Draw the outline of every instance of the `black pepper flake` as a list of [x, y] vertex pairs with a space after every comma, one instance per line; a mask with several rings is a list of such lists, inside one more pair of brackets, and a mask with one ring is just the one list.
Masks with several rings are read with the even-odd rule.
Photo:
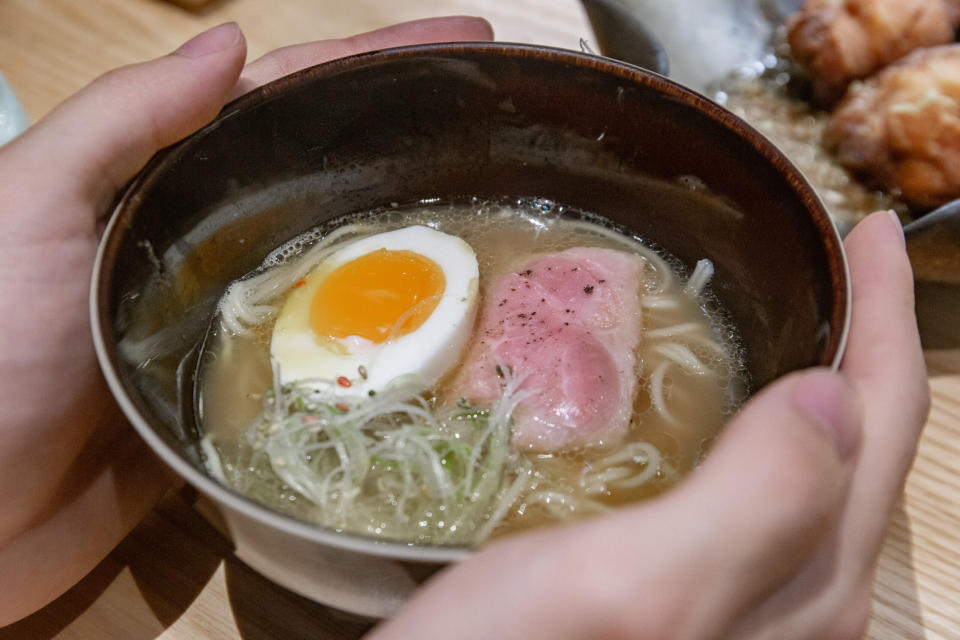
[[598, 280], [598, 283], [603, 284], [601, 283], [605, 283], [606, 280], [605, 279], [602, 279]]
[[545, 301], [545, 298], [541, 298], [540, 301], [542, 303], [546, 302]]
[[578, 271], [578, 267], [575, 267], [571, 268], [571, 271], [574, 272]]
[[565, 322], [563, 323], [565, 326], [569, 326], [569, 322]]
[[594, 290], [594, 286], [590, 285], [584, 287], [584, 293], [588, 295], [592, 294], [593, 290]]

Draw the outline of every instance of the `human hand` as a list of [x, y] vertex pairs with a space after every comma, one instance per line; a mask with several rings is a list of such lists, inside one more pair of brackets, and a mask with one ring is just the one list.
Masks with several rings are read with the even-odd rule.
[[420, 637], [471, 638], [682, 638], [793, 639], [862, 637], [869, 617], [874, 569], [892, 509], [901, 493], [929, 407], [929, 388], [914, 315], [912, 277], [899, 222], [887, 213], [875, 213], [856, 227], [845, 240], [853, 293], [851, 329], [840, 373], [817, 369], [793, 374], [769, 386], [749, 402], [729, 424], [701, 468], [667, 496], [600, 519], [509, 538], [446, 570], [425, 586], [395, 618], [372, 632], [371, 640]]
[[109, 72], [78, 93], [0, 151], [0, 394], [3, 398], [0, 459], [0, 626], [13, 622], [50, 601], [88, 572], [140, 519], [170, 485], [163, 468], [122, 419], [103, 382], [93, 350], [88, 314], [89, 281], [101, 224], [118, 191], [156, 151], [191, 133], [213, 118], [226, 101], [271, 80], [316, 63], [372, 49], [429, 42], [491, 39], [490, 26], [482, 19], [459, 17], [415, 21], [342, 40], [322, 41], [280, 49], [244, 67], [247, 45], [236, 24], [224, 24], [195, 38], [167, 57]]

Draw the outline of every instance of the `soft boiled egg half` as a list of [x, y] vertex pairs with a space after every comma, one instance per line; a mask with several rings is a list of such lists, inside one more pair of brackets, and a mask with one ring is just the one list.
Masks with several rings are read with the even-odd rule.
[[424, 226], [412, 226], [359, 239], [326, 258], [297, 283], [285, 301], [274, 326], [270, 350], [284, 383], [317, 379], [328, 380], [339, 395], [353, 396], [381, 390], [401, 379], [428, 388], [456, 364], [469, 337], [476, 314], [479, 276], [477, 259], [471, 247], [461, 239]]

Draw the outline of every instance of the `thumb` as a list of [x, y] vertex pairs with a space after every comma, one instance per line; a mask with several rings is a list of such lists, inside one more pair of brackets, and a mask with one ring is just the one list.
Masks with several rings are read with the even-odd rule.
[[670, 511], [659, 521], [674, 530], [679, 526], [689, 533], [683, 543], [691, 546], [691, 556], [698, 558], [697, 585], [690, 585], [697, 601], [696, 613], [706, 617], [698, 622], [713, 626], [770, 593], [793, 575], [829, 532], [836, 519], [851, 478], [861, 427], [860, 401], [852, 386], [838, 373], [819, 369], [794, 374], [770, 386], [750, 401], [730, 423], [700, 470], [675, 493], [658, 505]]
[[[731, 421], [701, 468], [669, 495], [572, 526], [516, 536], [499, 543], [433, 579], [395, 619], [374, 634], [377, 638], [413, 637], [424, 619], [453, 637], [525, 637], [538, 633], [544, 637], [653, 637], [704, 638], [724, 637], [743, 613], [788, 580], [831, 529], [849, 483], [860, 432], [860, 408], [857, 394], [841, 375], [825, 370], [812, 370], [789, 376], [765, 388]], [[521, 607], [525, 615], [510, 619], [511, 633], [504, 633], [501, 619], [487, 615], [491, 611], [506, 612]], [[478, 616], [467, 616], [456, 606], [466, 598], [477, 603]]]
[[[44, 225], [65, 233], [59, 225], [93, 224], [93, 220], [79, 221], [74, 212], [66, 212], [62, 202], [77, 202], [77, 197], [101, 210], [112, 200], [117, 189], [127, 182], [156, 151], [184, 137], [212, 119], [218, 112], [237, 81], [246, 57], [245, 38], [236, 23], [226, 23], [202, 33], [164, 57], [110, 71], [64, 102], [4, 150], [5, 168], [23, 180], [15, 180], [19, 193], [30, 193], [35, 211], [37, 194], [46, 193], [52, 203], [62, 205], [45, 208], [53, 216], [62, 211], [64, 220], [46, 220]], [[35, 189], [23, 187], [38, 182]]]

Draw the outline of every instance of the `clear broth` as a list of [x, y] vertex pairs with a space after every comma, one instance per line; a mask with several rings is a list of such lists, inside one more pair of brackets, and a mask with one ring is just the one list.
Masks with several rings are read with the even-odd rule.
[[[514, 503], [493, 536], [542, 525], [568, 517], [577, 518], [611, 507], [660, 495], [700, 463], [722, 426], [746, 396], [747, 382], [737, 334], [708, 292], [696, 297], [681, 292], [689, 271], [678, 261], [623, 233], [601, 218], [546, 201], [536, 199], [506, 202], [473, 201], [456, 203], [425, 203], [379, 211], [336, 222], [376, 222], [374, 234], [420, 223], [462, 238], [472, 246], [479, 260], [481, 297], [499, 276], [511, 271], [535, 254], [556, 252], [576, 246], [602, 247], [648, 255], [641, 295], [653, 289], [655, 283], [664, 283], [677, 303], [669, 307], [643, 307], [643, 332], [638, 353], [638, 392], [626, 442], [646, 442], [656, 446], [662, 457], [654, 478], [634, 489], [609, 489], [586, 496], [585, 478], [597, 462], [612, 452], [595, 446], [557, 454], [522, 453], [533, 466], [533, 488]], [[269, 507], [296, 518], [330, 526], [315, 505], [260, 466], [246, 464], [251, 457], [246, 433], [263, 407], [262, 393], [273, 385], [269, 353], [272, 320], [264, 323], [248, 336], [233, 336], [214, 321], [202, 356], [197, 399], [202, 432], [213, 446], [207, 462], [214, 474], [240, 492]], [[671, 327], [692, 324], [699, 327], [689, 349], [716, 375], [699, 375], [671, 365], [663, 379], [663, 396], [672, 418], [658, 412], [652, 399], [651, 375], [665, 359], [655, 348], [672, 339], [661, 335]], [[332, 228], [326, 224], [291, 241], [268, 256], [263, 268], [282, 268]], [[352, 531], [377, 537], [396, 538], [388, 518]], [[443, 380], [430, 394], [443, 395]], [[436, 540], [417, 538], [406, 542], [432, 543]]]

